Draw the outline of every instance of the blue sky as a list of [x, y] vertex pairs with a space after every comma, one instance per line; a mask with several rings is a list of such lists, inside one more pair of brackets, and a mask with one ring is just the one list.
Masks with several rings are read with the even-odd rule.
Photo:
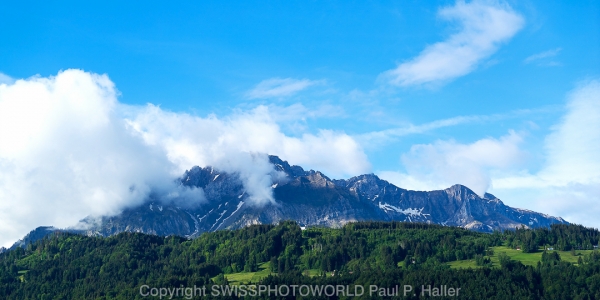
[[[117, 106], [116, 120], [125, 120], [143, 135], [146, 144], [173, 143], [163, 147], [169, 161], [184, 169], [186, 164], [219, 164], [220, 160], [205, 153], [196, 157], [190, 152], [208, 147], [204, 143], [226, 140], [231, 130], [250, 128], [241, 151], [270, 151], [293, 163], [324, 171], [334, 177], [347, 177], [370, 171], [400, 186], [412, 189], [442, 188], [455, 183], [465, 184], [479, 193], [492, 192], [508, 204], [566, 217], [570, 221], [598, 227], [595, 216], [600, 210], [582, 210], [600, 200], [600, 176], [597, 170], [579, 169], [575, 166], [599, 166], [592, 153], [599, 148], [597, 113], [600, 70], [600, 1], [445, 1], [315, 2], [311, 1], [245, 2], [138, 3], [65, 1], [61, 2], [14, 2], [2, 5], [0, 20], [5, 30], [0, 31], [0, 82], [8, 89], [16, 84], [56, 80], [64, 70], [77, 69], [85, 72], [70, 75], [88, 80], [115, 95], [107, 101]], [[219, 126], [221, 135], [204, 141], [200, 136], [211, 128], [201, 126]], [[16, 161], [14, 151], [5, 150], [2, 159]], [[30, 156], [15, 164], [15, 170], [34, 160]], [[197, 135], [186, 136], [182, 131], [195, 131], [189, 126], [200, 126]], [[20, 149], [42, 149], [42, 142]], [[274, 130], [272, 135], [260, 133], [265, 127]], [[580, 162], [569, 162], [570, 155], [580, 157]], [[558, 172], [568, 177], [551, 180]], [[586, 132], [583, 140], [572, 132]], [[14, 112], [5, 106], [5, 114], [15, 116]], [[586, 113], [590, 122], [580, 123]], [[578, 204], [566, 207], [560, 201]], [[235, 137], [227, 147], [235, 147]], [[571, 172], [586, 176], [567, 176]], [[71, 155], [68, 149], [58, 154]]]

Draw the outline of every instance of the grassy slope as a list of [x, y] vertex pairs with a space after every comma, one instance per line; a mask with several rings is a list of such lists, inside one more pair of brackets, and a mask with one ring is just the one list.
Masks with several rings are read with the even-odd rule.
[[[534, 253], [524, 253], [521, 251], [502, 246], [497, 247], [493, 247], [495, 253], [491, 257], [492, 262], [494, 267], [499, 267], [498, 254], [502, 252], [506, 253], [511, 259], [519, 261], [526, 265], [530, 265], [535, 266], [539, 260], [541, 262], [542, 251]], [[269, 269], [269, 262], [266, 262], [259, 265], [259, 271], [255, 272], [242, 272], [227, 274], [225, 276], [231, 284], [255, 283], [272, 273]], [[557, 251], [560, 255], [562, 260], [576, 264], [579, 256], [589, 254], [593, 250], [576, 250], [577, 256], [572, 256], [569, 251]], [[481, 266], [476, 266], [474, 258], [473, 260], [461, 260], [447, 263], [452, 268], [478, 268]], [[310, 276], [315, 276], [320, 274], [320, 270], [307, 270]], [[404, 265], [402, 261], [399, 265]]]
[[225, 276], [230, 283], [236, 285], [234, 284], [251, 283], [256, 283], [261, 279], [271, 274], [270, 267], [269, 269], [270, 262], [266, 262], [259, 265], [259, 271], [255, 272], [241, 272], [237, 273], [225, 274]]
[[[271, 274], [277, 274], [273, 273], [269, 270], [269, 262], [266, 262], [259, 265], [259, 271], [255, 272], [241, 272], [235, 273], [225, 274], [226, 279], [227, 277], [228, 282], [234, 285], [245, 283], [257, 283], [261, 279]], [[321, 271], [316, 269], [311, 269], [309, 270], [304, 270], [303, 274], [313, 277], [314, 276], [319, 276], [321, 273]], [[330, 272], [328, 272], [326, 276], [330, 276]]]
[[[494, 253], [491, 258], [494, 267], [499, 267], [498, 254], [502, 252], [506, 253], [511, 259], [519, 261], [526, 265], [530, 265], [535, 266], [541, 259], [543, 249], [534, 253], [523, 253], [522, 251], [513, 249], [503, 246], [496, 247], [493, 247]], [[589, 254], [593, 250], [576, 250], [577, 256], [573, 256], [569, 251], [558, 251], [562, 261], [570, 262], [576, 264], [579, 256]], [[447, 263], [453, 268], [478, 268], [475, 263], [474, 259], [470, 260], [462, 260]]]

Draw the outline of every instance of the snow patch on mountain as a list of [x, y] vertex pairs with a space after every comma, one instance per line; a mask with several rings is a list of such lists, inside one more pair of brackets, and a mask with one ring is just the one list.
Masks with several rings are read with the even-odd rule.
[[214, 226], [218, 224], [221, 219], [227, 211], [228, 210], [223, 210], [225, 211], [221, 212], [219, 217], [216, 221], [211, 227], [209, 230], [210, 232], [214, 227]]
[[404, 214], [406, 215], [415, 217], [416, 216], [425, 217], [423, 216], [427, 216], [430, 214], [425, 214], [422, 212], [424, 208], [424, 207], [419, 209], [415, 208], [412, 208], [402, 209], [398, 207], [385, 203], [383, 203], [379, 202], [378, 207], [379, 205], [379, 208], [387, 212], [388, 211], [393, 211]]
[[240, 203], [238, 203], [237, 208], [232, 212], [230, 216], [224, 219], [223, 220], [219, 226], [215, 229], [217, 230], [230, 218], [235, 215], [236, 212], [244, 205], [244, 201], [240, 201]]

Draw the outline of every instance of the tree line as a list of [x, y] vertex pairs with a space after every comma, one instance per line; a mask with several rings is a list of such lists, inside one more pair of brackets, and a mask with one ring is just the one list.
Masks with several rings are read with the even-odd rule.
[[[498, 255], [500, 267], [491, 267], [490, 257], [494, 246], [523, 247], [524, 252], [531, 252], [552, 245], [561, 250], [593, 248], [598, 243], [599, 231], [576, 225], [555, 225], [546, 229], [519, 229], [504, 232], [480, 233], [460, 228], [426, 224], [395, 222], [368, 222], [350, 223], [338, 229], [314, 227], [303, 230], [294, 222], [286, 221], [276, 225], [255, 225], [237, 230], [225, 230], [204, 234], [193, 240], [175, 236], [163, 237], [138, 233], [123, 233], [109, 237], [91, 237], [58, 232], [27, 246], [0, 254], [0, 296], [4, 299], [142, 299], [138, 289], [142, 285], [171, 287], [208, 286], [227, 283], [226, 274], [257, 271], [261, 264], [267, 263], [271, 275], [261, 280], [261, 284], [333, 284], [394, 286], [398, 284], [415, 285], [415, 299], [420, 297], [420, 285], [451, 285], [461, 287], [465, 297], [473, 299], [508, 299], [511, 294], [526, 299], [600, 299], [600, 254], [596, 252], [580, 257], [577, 265], [562, 261], [557, 252], [544, 252], [538, 266], [526, 266], [503, 255]], [[450, 269], [446, 262], [473, 258], [481, 268], [461, 270]], [[305, 276], [309, 270], [320, 275]]]

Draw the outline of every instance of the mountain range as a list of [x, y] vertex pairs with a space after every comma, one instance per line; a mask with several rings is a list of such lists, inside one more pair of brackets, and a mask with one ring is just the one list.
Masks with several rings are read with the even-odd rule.
[[[506, 206], [500, 199], [488, 193], [481, 197], [464, 185], [455, 185], [443, 190], [427, 191], [414, 191], [400, 188], [372, 174], [361, 175], [345, 180], [331, 179], [321, 172], [312, 170], [306, 171], [301, 166], [291, 165], [276, 156], [269, 156], [269, 160], [276, 170], [287, 175], [271, 184], [274, 202], [258, 206], [251, 201], [238, 174], [222, 172], [212, 167], [194, 167], [186, 171], [179, 180], [181, 185], [203, 189], [206, 201], [197, 207], [189, 208], [168, 204], [151, 197], [141, 206], [127, 209], [117, 216], [84, 219], [87, 229], [65, 229], [66, 231], [83, 233], [89, 235], [110, 236], [124, 231], [163, 235], [176, 235], [194, 238], [205, 232], [239, 228], [253, 224], [272, 224], [284, 220], [294, 220], [302, 226], [318, 226], [337, 227], [349, 222], [374, 220], [381, 221], [420, 222], [462, 227], [483, 232], [512, 229], [522, 226], [529, 228], [546, 227], [558, 223], [568, 223], [563, 219], [528, 210]], [[13, 246], [22, 246], [58, 229], [51, 227], [39, 227]]]

